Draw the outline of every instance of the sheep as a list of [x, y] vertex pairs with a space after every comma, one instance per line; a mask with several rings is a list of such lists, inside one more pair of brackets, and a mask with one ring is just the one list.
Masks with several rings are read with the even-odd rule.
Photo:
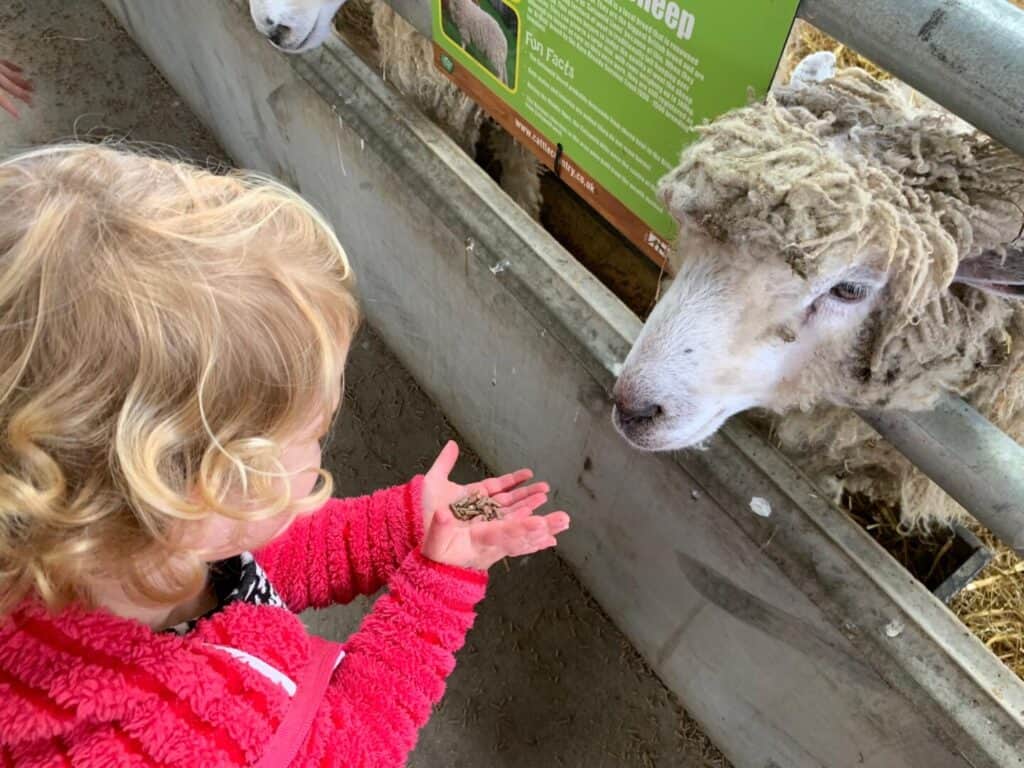
[[[380, 0], [349, 0], [360, 12], [372, 16], [373, 37], [378, 49], [380, 67], [385, 78], [416, 105], [425, 115], [440, 126], [469, 156], [475, 156], [481, 139], [481, 127], [488, 119], [481, 108], [446, 78], [435, 66], [433, 44], [419, 33], [388, 5]], [[257, 28], [279, 48], [288, 53], [306, 52], [322, 44], [330, 36], [331, 20], [346, 0], [250, 0], [250, 13]], [[509, 134], [493, 123], [487, 142], [501, 169], [500, 185], [532, 219], [539, 220], [542, 201], [540, 176], [543, 171], [541, 163]]]
[[1013, 438], [1024, 436], [1021, 375], [1024, 357], [1024, 160], [898, 83], [878, 81], [862, 70], [821, 67], [824, 54], [799, 68], [790, 85], [777, 88], [766, 102], [737, 109], [700, 128], [698, 140], [683, 151], [680, 165], [660, 183], [660, 196], [682, 228], [676, 254], [677, 276], [638, 337], [615, 384], [613, 418], [618, 431], [638, 449], [663, 450], [700, 445], [732, 415], [751, 408], [767, 409], [770, 427], [782, 448], [830, 491], [860, 493], [877, 502], [899, 505], [906, 530], [951, 524], [967, 514], [856, 416], [851, 409], [929, 409], [945, 389], [964, 397]]
[[445, 0], [444, 4], [461, 36], [463, 48], [472, 45], [478, 49], [485, 59], [485, 63], [504, 85], [508, 86], [508, 41], [500, 25], [492, 16], [482, 9], [472, 0]]

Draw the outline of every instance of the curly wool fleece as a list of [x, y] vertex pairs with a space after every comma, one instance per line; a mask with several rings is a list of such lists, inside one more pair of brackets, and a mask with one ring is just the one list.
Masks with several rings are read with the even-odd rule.
[[744, 107], [698, 129], [701, 138], [684, 153], [681, 165], [661, 182], [661, 195], [672, 213], [686, 226], [699, 226], [710, 236], [786, 262], [792, 270], [809, 279], [834, 273], [839, 266], [868, 262], [888, 273], [888, 282], [876, 310], [864, 325], [843, 369], [824, 380], [802, 380], [793, 402], [803, 410], [816, 409], [812, 418], [797, 413], [777, 424], [778, 439], [816, 475], [842, 476], [845, 487], [888, 501], [903, 501], [904, 521], [914, 525], [925, 516], [945, 521], [963, 514], [951, 501], [932, 507], [932, 485], [847, 411], [831, 407], [924, 409], [932, 406], [943, 389], [965, 396], [1014, 437], [1024, 426], [1016, 423], [1022, 393], [1015, 381], [1024, 357], [1024, 315], [1017, 303], [962, 286], [950, 288], [959, 264], [987, 252], [1005, 258], [1024, 221], [1024, 160], [934, 106], [918, 106], [899, 83], [879, 82], [860, 69], [848, 69], [821, 83], [797, 83], [777, 89], [767, 103]]

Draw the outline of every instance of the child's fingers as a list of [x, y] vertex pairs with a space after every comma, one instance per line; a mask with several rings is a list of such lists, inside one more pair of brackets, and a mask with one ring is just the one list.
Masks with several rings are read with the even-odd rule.
[[21, 67], [8, 60], [4, 59], [0, 59], [0, 64], [9, 69], [13, 70], [15, 72], [20, 73], [24, 70]]
[[471, 539], [476, 547], [493, 547], [506, 551], [511, 547], [512, 543], [528, 536], [532, 533], [546, 529], [546, 524], [539, 518], [528, 517], [520, 519], [507, 517], [500, 520], [472, 524], [470, 531]]
[[4, 95], [0, 93], [0, 108], [8, 112], [16, 118], [20, 117], [19, 111], [17, 109], [14, 105], [13, 101]]
[[529, 469], [521, 469], [514, 472], [495, 478], [489, 478], [471, 486], [475, 489], [481, 490], [488, 496], [492, 497], [505, 491], [509, 490], [533, 477], [533, 472]]
[[513, 519], [526, 517], [547, 503], [548, 497], [546, 493], [538, 493], [526, 498], [511, 507], [504, 510], [504, 517]]
[[34, 84], [29, 80], [13, 73], [7, 73], [7, 77], [14, 83], [25, 90], [26, 92], [30, 92], [34, 90]]
[[523, 540], [510, 547], [506, 554], [511, 557], [520, 557], [550, 548], [557, 545], [557, 541], [554, 536], [546, 535], [538, 535]]
[[31, 93], [18, 85], [4, 74], [0, 73], [0, 87], [17, 98], [27, 103], [31, 103]]
[[571, 524], [571, 520], [568, 514], [562, 511], [558, 511], [545, 516], [541, 519], [547, 523], [548, 529], [552, 534], [560, 533], [568, 529]]
[[550, 488], [548, 484], [544, 482], [532, 484], [528, 486], [524, 486], [505, 492], [492, 495], [490, 498], [502, 508], [510, 508], [528, 497], [538, 493], [545, 494], [549, 492]]
[[544, 516], [506, 517], [501, 520], [475, 523], [470, 529], [470, 536], [473, 547], [479, 550], [494, 550], [510, 557], [516, 557], [549, 548], [556, 545], [556, 536], [567, 529], [570, 524], [569, 516], [563, 512], [557, 512]]
[[21, 74], [22, 70], [12, 65], [4, 67], [0, 66], [0, 76], [4, 76], [17, 85], [25, 89], [30, 91], [34, 89], [32, 82]]

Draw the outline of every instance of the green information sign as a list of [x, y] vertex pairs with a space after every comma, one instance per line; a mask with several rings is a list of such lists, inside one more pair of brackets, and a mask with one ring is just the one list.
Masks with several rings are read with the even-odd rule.
[[682, 148], [695, 137], [691, 127], [747, 102], [751, 89], [758, 99], [767, 93], [793, 21], [798, 0], [432, 0], [438, 66], [507, 130], [527, 146], [617, 228], [655, 260], [661, 262], [676, 234], [676, 225], [655, 196], [657, 181], [677, 164]]

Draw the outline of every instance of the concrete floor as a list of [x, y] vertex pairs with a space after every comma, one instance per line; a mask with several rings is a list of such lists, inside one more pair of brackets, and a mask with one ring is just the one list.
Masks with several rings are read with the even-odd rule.
[[[545, 554], [498, 566], [476, 625], [460, 655], [445, 698], [424, 732], [410, 764], [415, 768], [489, 766], [496, 768], [726, 766], [720, 755], [557, 557]], [[167, 145], [200, 162], [229, 162], [214, 140], [97, 0], [7, 0], [0, 9], [0, 56], [21, 64], [36, 83], [36, 104], [17, 122], [0, 112], [0, 157], [39, 143], [71, 138], [90, 139], [113, 135], [148, 144]], [[403, 481], [427, 467], [444, 441], [456, 436], [444, 418], [369, 328], [364, 330], [351, 357], [343, 413], [327, 457], [341, 494], [358, 494]], [[304, 616], [318, 633], [341, 639], [355, 630], [370, 601]], [[481, 476], [485, 470], [467, 450], [456, 474], [464, 480]]]

